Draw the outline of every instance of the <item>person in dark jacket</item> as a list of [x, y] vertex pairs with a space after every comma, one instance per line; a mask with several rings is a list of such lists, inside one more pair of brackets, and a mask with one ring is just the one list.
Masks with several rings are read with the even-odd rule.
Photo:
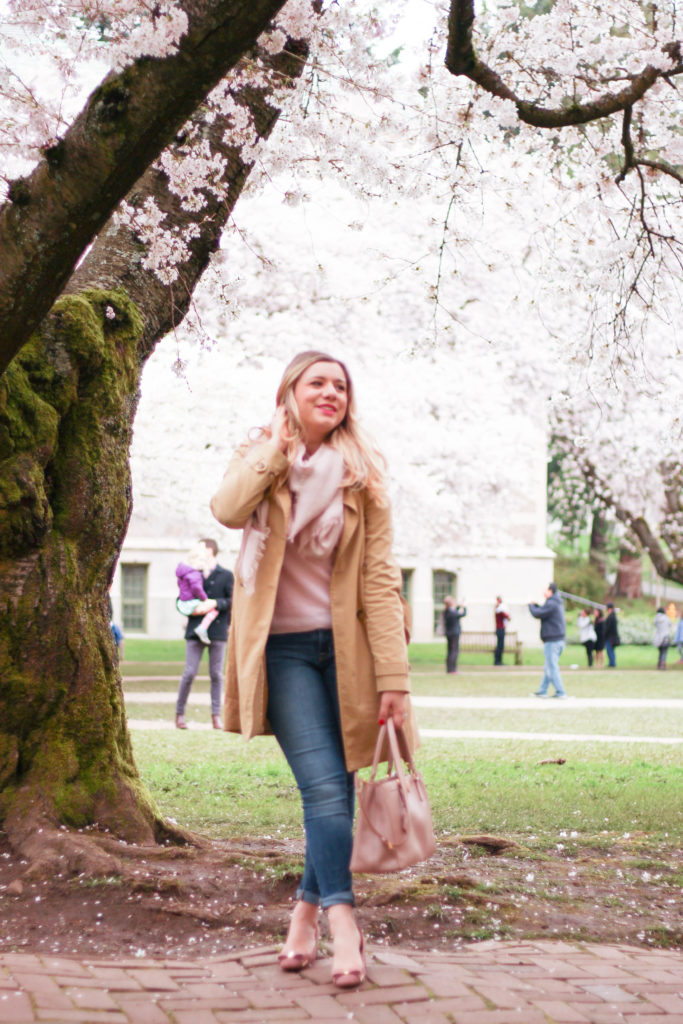
[[605, 620], [601, 609], [599, 607], [595, 612], [593, 625], [596, 635], [596, 639], [594, 648], [595, 664], [597, 668], [602, 668], [604, 663], [605, 635]]
[[207, 549], [203, 587], [208, 599], [199, 603], [189, 615], [185, 632], [186, 650], [186, 661], [184, 671], [180, 681], [176, 705], [175, 728], [186, 729], [185, 710], [192, 684], [197, 673], [205, 645], [196, 635], [196, 625], [208, 611], [217, 610], [218, 614], [208, 628], [208, 647], [212, 724], [214, 729], [222, 729], [220, 714], [221, 706], [223, 671], [231, 609], [234, 580], [233, 573], [217, 564], [218, 545], [213, 539], [204, 539], [199, 543]]
[[608, 661], [608, 667], [612, 668], [616, 667], [616, 657], [615, 648], [621, 643], [618, 631], [618, 625], [616, 611], [613, 603], [608, 601], [607, 606], [608, 611], [605, 620], [605, 628], [604, 633], [605, 645]]
[[447, 641], [447, 653], [446, 668], [448, 674], [456, 674], [461, 630], [461, 620], [467, 613], [466, 608], [456, 604], [455, 599], [449, 595], [444, 600], [445, 607], [444, 616], [445, 630]]
[[544, 671], [541, 683], [534, 695], [541, 698], [547, 698], [549, 686], [552, 682], [555, 691], [553, 697], [565, 700], [567, 695], [564, 689], [559, 668], [559, 658], [565, 646], [566, 624], [563, 604], [555, 583], [550, 583], [544, 594], [545, 604], [529, 603], [529, 610], [532, 616], [541, 620], [540, 634], [544, 649]]

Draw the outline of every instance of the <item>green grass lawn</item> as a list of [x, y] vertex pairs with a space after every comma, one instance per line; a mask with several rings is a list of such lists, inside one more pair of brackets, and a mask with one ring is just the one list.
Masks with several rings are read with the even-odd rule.
[[679, 738], [683, 732], [683, 712], [674, 712], [670, 709], [651, 709], [634, 713], [633, 709], [609, 708], [599, 709], [585, 708], [565, 711], [566, 705], [545, 703], [537, 710], [442, 709], [419, 708], [417, 712], [420, 728], [427, 729], [477, 730], [500, 731], [612, 735], [616, 736], [663, 737]]
[[[635, 668], [639, 669], [656, 668], [657, 656], [656, 649], [649, 645], [623, 645], [616, 649], [617, 667], [624, 669]], [[415, 670], [428, 666], [445, 666], [446, 652], [445, 642], [410, 644], [409, 655], [411, 665]], [[560, 659], [560, 666], [565, 669], [574, 664], [587, 669], [586, 651], [581, 644], [568, 644]], [[459, 657], [459, 667], [484, 666], [492, 667], [493, 656], [489, 654], [464, 652]], [[543, 665], [543, 648], [526, 646], [523, 651], [523, 667]], [[677, 649], [672, 646], [669, 651], [668, 658], [669, 665], [673, 668], [678, 659]], [[514, 667], [511, 654], [505, 654], [505, 667]]]
[[[515, 835], [555, 836], [562, 830], [587, 840], [600, 834], [642, 833], [674, 840], [683, 832], [683, 773], [680, 746], [580, 741], [471, 738], [448, 740], [425, 738], [417, 758], [430, 790], [436, 828], [441, 834], [486, 831]], [[192, 829], [217, 837], [301, 835], [299, 798], [288, 768], [273, 738], [262, 737], [245, 744], [241, 737], [210, 731], [192, 731], [193, 722], [208, 722], [209, 708], [189, 699], [187, 732], [133, 730], [133, 744], [138, 765], [163, 814]], [[651, 707], [582, 709], [567, 702], [539, 702], [528, 709], [417, 709], [421, 728], [479, 729], [528, 732], [674, 736], [683, 734], [683, 715], [680, 710]], [[446, 676], [440, 663], [425, 663], [413, 673], [414, 693], [435, 696], [527, 696], [540, 680], [538, 668], [463, 667], [462, 675]], [[565, 686], [575, 696], [683, 697], [683, 672], [642, 671], [634, 667], [612, 671], [565, 670]], [[165, 664], [123, 662], [126, 692], [157, 691], [174, 694], [182, 667], [183, 644], [156, 648]], [[129, 703], [126, 710], [131, 719], [173, 719], [173, 703]], [[196, 679], [193, 693], [208, 693], [208, 680]], [[131, 678], [144, 673], [153, 677], [145, 682]], [[560, 759], [565, 763], [539, 764]]]
[[185, 661], [185, 640], [157, 640], [131, 636], [126, 636], [125, 641], [125, 655], [124, 666], [131, 661], [152, 662]]
[[[683, 811], [680, 757], [669, 764], [660, 752], [619, 746], [616, 750], [590, 744], [574, 746], [561, 752], [567, 759], [563, 765], [537, 763], [559, 752], [549, 750], [547, 744], [480, 741], [432, 741], [423, 744], [418, 760], [428, 786], [436, 830], [442, 834], [484, 831], [517, 835], [550, 835], [567, 829], [585, 837], [602, 833], [643, 832], [672, 840], [682, 832]], [[185, 732], [133, 732], [133, 740], [138, 766], [163, 814], [186, 826], [217, 838], [301, 834], [300, 804], [295, 784], [273, 738], [261, 737], [246, 743], [239, 736]]]
[[[490, 667], [477, 668], [463, 665], [457, 676], [446, 675], [443, 668], [435, 666], [415, 667], [411, 673], [413, 693], [434, 696], [529, 696], [541, 682], [542, 668], [531, 667], [494, 669]], [[663, 673], [652, 669], [638, 670], [619, 667], [613, 670], [580, 669], [572, 670], [568, 665], [561, 665], [562, 676], [567, 693], [576, 697], [671, 697], [683, 699], [683, 669], [675, 668]]]
[[[185, 662], [185, 644], [183, 640], [156, 640], [132, 636], [125, 639], [125, 659], [121, 666], [126, 672], [133, 673], [138, 667], [130, 662]], [[409, 657], [412, 668], [418, 671], [425, 667], [444, 667], [446, 652], [445, 642], [437, 641], [433, 643], [410, 644]], [[656, 664], [656, 650], [648, 645], [625, 645], [617, 649], [618, 667], [622, 669], [643, 669], [654, 668]], [[586, 665], [585, 649], [579, 644], [569, 644], [563, 654], [560, 663], [563, 669], [568, 669], [570, 665], [577, 664], [583, 669]], [[492, 667], [492, 654], [463, 653], [460, 658], [460, 667]], [[543, 665], [543, 652], [541, 647], [524, 647], [524, 667]], [[673, 646], [669, 652], [669, 666], [673, 669], [678, 659], [678, 652]], [[505, 655], [505, 667], [512, 667], [511, 655]], [[683, 672], [683, 666], [679, 666], [679, 671]]]

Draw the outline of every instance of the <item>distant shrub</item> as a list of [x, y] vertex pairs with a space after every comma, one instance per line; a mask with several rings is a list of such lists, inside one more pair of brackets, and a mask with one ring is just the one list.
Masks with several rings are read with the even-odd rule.
[[555, 581], [558, 585], [559, 589], [596, 602], [604, 602], [607, 585], [606, 581], [597, 569], [582, 558], [569, 558], [562, 556], [558, 556], [555, 561]]
[[618, 616], [618, 625], [621, 642], [626, 643], [640, 645], [651, 645], [653, 640], [653, 635], [654, 629], [652, 617], [641, 615], [635, 615], [628, 617]]

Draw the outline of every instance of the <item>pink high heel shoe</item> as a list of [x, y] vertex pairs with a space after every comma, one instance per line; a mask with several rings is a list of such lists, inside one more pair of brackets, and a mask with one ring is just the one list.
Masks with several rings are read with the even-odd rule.
[[364, 982], [366, 975], [366, 965], [364, 953], [364, 939], [361, 932], [360, 937], [359, 950], [362, 962], [362, 966], [360, 970], [346, 970], [337, 972], [333, 972], [332, 981], [335, 986], [341, 989], [347, 989], [359, 987]]
[[315, 961], [318, 955], [319, 932], [319, 928], [316, 924], [315, 931], [315, 945], [311, 955], [293, 951], [280, 953], [277, 959], [281, 970], [288, 972], [294, 972], [303, 970]]

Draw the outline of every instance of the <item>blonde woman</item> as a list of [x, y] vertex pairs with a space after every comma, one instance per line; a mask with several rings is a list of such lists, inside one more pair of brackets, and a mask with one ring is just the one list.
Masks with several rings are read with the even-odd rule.
[[302, 797], [306, 848], [304, 871], [279, 963], [283, 970], [301, 970], [318, 956], [319, 907], [326, 911], [333, 942], [332, 979], [339, 988], [352, 988], [364, 982], [363, 940], [355, 919], [350, 861], [354, 797], [353, 772], [371, 763], [379, 722], [391, 717], [413, 743], [400, 571], [392, 557], [390, 513], [383, 476], [384, 462], [357, 426], [351, 378], [343, 363], [323, 352], [309, 351], [297, 355], [285, 370], [277, 395], [273, 421], [237, 450], [210, 508], [224, 526], [244, 530], [237, 572], [229, 650], [224, 717], [225, 729], [251, 736], [273, 732], [289, 762]]

